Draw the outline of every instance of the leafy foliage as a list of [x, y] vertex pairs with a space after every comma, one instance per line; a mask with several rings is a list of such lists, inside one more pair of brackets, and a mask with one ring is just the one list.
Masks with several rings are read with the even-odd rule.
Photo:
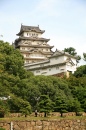
[[86, 76], [86, 65], [84, 65], [79, 67], [78, 67], [74, 74], [75, 77], [82, 77]]
[[68, 47], [70, 48], [64, 48], [64, 52], [67, 52], [71, 55], [75, 56], [77, 54], [76, 50], [72, 47]]
[[[10, 44], [6, 42], [0, 41], [0, 114], [3, 113], [1, 116], [3, 116], [8, 112], [21, 112], [26, 116], [37, 109], [38, 111], [46, 113], [43, 115], [46, 116], [51, 111], [59, 111], [61, 114], [62, 116], [63, 112], [69, 112], [73, 111], [77, 113], [77, 112], [82, 111], [86, 111], [86, 65], [82, 66], [79, 67], [76, 72], [67, 79], [65, 78], [60, 78], [52, 76], [44, 76], [42, 75], [38, 76], [34, 76], [33, 73], [30, 72], [25, 70], [23, 66], [24, 66], [24, 60], [22, 56], [19, 51], [20, 50], [15, 50]], [[76, 55], [76, 52], [74, 48], [70, 48], [70, 50], [68, 50], [71, 54]], [[7, 97], [10, 96], [11, 98], [4, 101], [3, 99], [2, 101], [2, 97]]]
[[0, 117], [4, 117], [6, 113], [7, 114], [9, 111], [9, 107], [6, 101], [4, 100], [5, 101], [0, 100]]
[[83, 53], [84, 61], [86, 61], [86, 53]]
[[64, 52], [68, 52], [69, 54], [77, 57], [77, 60], [76, 60], [78, 64], [80, 59], [81, 61], [81, 56], [79, 55], [77, 55], [76, 49], [72, 47], [68, 47], [70, 48], [64, 48]]
[[54, 104], [47, 95], [41, 95], [39, 103], [40, 112], [44, 112], [44, 117], [46, 117], [46, 113], [47, 114], [51, 111], [53, 110], [54, 106]]
[[0, 130], [6, 130], [4, 128], [0, 128]]

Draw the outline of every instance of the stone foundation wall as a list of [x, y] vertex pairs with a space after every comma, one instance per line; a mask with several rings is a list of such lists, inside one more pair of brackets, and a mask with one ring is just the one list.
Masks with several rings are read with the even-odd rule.
[[[20, 113], [10, 113], [7, 115], [4, 116], [6, 117], [10, 117], [8, 118], [15, 117], [23, 117], [25, 116]], [[50, 112], [48, 116], [53, 117], [60, 117], [62, 115], [58, 112], [52, 112], [51, 114]], [[74, 116], [76, 116], [76, 113], [74, 112], [69, 112], [67, 113], [63, 113], [63, 117]], [[82, 116], [86, 116], [86, 112], [80, 112], [78, 113]], [[39, 118], [40, 117], [44, 117], [44, 113], [38, 113]], [[33, 113], [29, 116], [35, 116], [35, 113]]]
[[5, 128], [7, 130], [86, 130], [86, 119], [79, 119], [81, 120], [77, 119], [69, 119], [71, 120], [65, 119], [56, 119], [58, 120], [54, 119], [56, 120], [45, 120], [29, 121], [25, 120], [27, 121], [14, 121], [10, 122], [0, 121], [0, 127]]

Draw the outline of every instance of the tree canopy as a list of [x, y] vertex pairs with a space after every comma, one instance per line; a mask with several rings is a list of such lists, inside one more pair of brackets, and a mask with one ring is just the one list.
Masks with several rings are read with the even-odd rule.
[[70, 48], [64, 48], [64, 52], [66, 52], [70, 54], [71, 55], [76, 56], [77, 60], [77, 62], [78, 64], [80, 59], [81, 61], [81, 56], [79, 55], [77, 55], [76, 49], [72, 47], [68, 47]]
[[86, 53], [83, 53], [84, 61], [86, 61]]
[[[50, 111], [57, 111], [61, 113], [71, 111], [79, 112], [80, 111], [86, 111], [86, 100], [85, 102], [86, 96], [86, 66], [81, 66], [78, 68], [77, 68], [76, 72], [67, 79], [65, 77], [63, 78], [51, 76], [44, 76], [42, 75], [38, 76], [34, 76], [32, 72], [26, 71], [24, 68], [24, 60], [18, 49], [15, 50], [12, 45], [11, 45], [7, 42], [0, 41], [0, 114], [2, 117], [5, 113], [7, 109], [8, 112], [20, 112], [26, 116], [37, 109], [39, 112], [43, 112], [45, 113], [45, 117]], [[73, 53], [74, 56], [76, 53], [74, 49], [72, 48], [74, 52]], [[7, 97], [10, 96], [10, 99]], [[1, 114], [3, 111], [3, 115], [2, 115]], [[3, 99], [6, 98], [6, 100]], [[5, 103], [6, 101], [6, 105]]]

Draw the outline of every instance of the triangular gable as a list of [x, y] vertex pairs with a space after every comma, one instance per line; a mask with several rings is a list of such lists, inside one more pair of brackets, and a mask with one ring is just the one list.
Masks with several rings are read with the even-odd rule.
[[67, 58], [66, 62], [68, 63], [66, 64], [71, 64], [73, 67], [75, 65], [73, 61], [72, 62], [71, 58]]
[[37, 52], [35, 53], [31, 53], [30, 52], [29, 57], [35, 58], [39, 58], [46, 59], [47, 57], [41, 53]]
[[32, 48], [34, 49], [29, 49], [29, 52], [32, 53], [36, 53], [44, 55], [46, 54], [42, 51], [36, 48]]
[[39, 50], [35, 48], [28, 50], [33, 53], [35, 52], [39, 52]]

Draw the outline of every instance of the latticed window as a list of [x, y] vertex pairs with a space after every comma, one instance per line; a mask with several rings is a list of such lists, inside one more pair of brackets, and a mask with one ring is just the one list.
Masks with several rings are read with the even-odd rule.
[[23, 50], [25, 50], [25, 47], [20, 48]]
[[37, 70], [36, 73], [39, 73], [41, 71]]

